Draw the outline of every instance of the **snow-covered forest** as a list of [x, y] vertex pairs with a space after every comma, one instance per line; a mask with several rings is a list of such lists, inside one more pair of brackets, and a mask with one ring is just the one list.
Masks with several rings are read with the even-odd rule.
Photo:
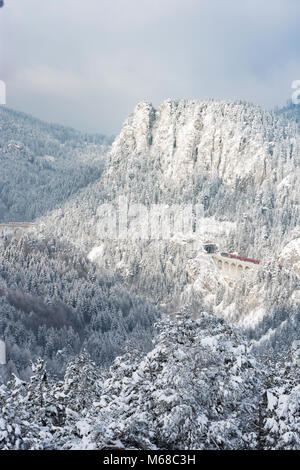
[[57, 125], [44, 123], [25, 114], [17, 112], [2, 106], [0, 110], [0, 163], [1, 167], [0, 180], [0, 221], [30, 221], [61, 205], [81, 188], [98, 179], [103, 171], [105, 154], [112, 140], [101, 135], [93, 135], [83, 134], [74, 130]]
[[[46, 124], [14, 111], [1, 108], [0, 167], [0, 221], [35, 221], [34, 228], [25, 233], [3, 232], [0, 242], [0, 335], [7, 347], [7, 364], [0, 367], [0, 448], [5, 449], [251, 449], [300, 449], [299, 328], [300, 322], [300, 159], [299, 108], [291, 105], [272, 113], [244, 102], [166, 100], [158, 109], [145, 102], [140, 103], [128, 118], [115, 142], [101, 135], [90, 136], [58, 126]], [[102, 239], [98, 228], [104, 223], [98, 210], [101, 204], [111, 203], [117, 210], [119, 198], [126, 196], [129, 205], [140, 203], [147, 208], [156, 203], [183, 208], [187, 204], [201, 204], [204, 210], [196, 240], [172, 234], [169, 240], [139, 239], [139, 233], [128, 239]], [[208, 241], [215, 243], [219, 250], [250, 257], [260, 261], [258, 268], [229, 283], [202, 246]]]
[[67, 361], [78, 354], [83, 347], [89, 352], [93, 360], [99, 365], [109, 365], [116, 356], [120, 354], [128, 340], [133, 340], [143, 348], [150, 349], [153, 332], [153, 324], [160, 315], [157, 309], [146, 300], [129, 293], [121, 286], [116, 277], [109, 276], [94, 265], [79, 251], [54, 239], [37, 240], [32, 237], [25, 237], [20, 240], [14, 239], [0, 253], [0, 337], [5, 338], [8, 354], [8, 361], [3, 373], [6, 380], [13, 373], [25, 380], [31, 376], [30, 361], [40, 357], [47, 359], [47, 366], [50, 373], [59, 377], [63, 376]]
[[[199, 307], [214, 311], [232, 321], [251, 327], [257, 327], [255, 337], [267, 335], [273, 321], [264, 321], [269, 313], [273, 319], [276, 310], [276, 327], [292, 318], [298, 322], [300, 293], [299, 286], [300, 237], [299, 189], [300, 185], [300, 137], [297, 123], [249, 104], [213, 101], [166, 101], [156, 110], [150, 103], [140, 103], [126, 122], [108, 154], [105, 169], [101, 179], [81, 191], [61, 209], [56, 210], [42, 219], [40, 233], [65, 238], [83, 249], [100, 266], [119, 275], [125, 285], [136, 293], [147, 296], [164, 311], [173, 312], [187, 302], [195, 302]], [[102, 240], [99, 235], [99, 205], [110, 202], [117, 207], [119, 197], [126, 195], [129, 204], [140, 203], [148, 207], [152, 204], [183, 205], [189, 203], [201, 203], [204, 208], [204, 218], [200, 222], [202, 231], [197, 242], [215, 241], [221, 250], [233, 252], [260, 260], [261, 265], [255, 276], [245, 279], [232, 290], [199, 249], [193, 250], [188, 240], [176, 240], [176, 232], [171, 240]], [[272, 344], [272, 334], [268, 345]]]
[[157, 324], [158, 334], [155, 338], [153, 350], [146, 354], [130, 343], [124, 355], [117, 358], [109, 370], [98, 369], [84, 349], [76, 359], [69, 362], [63, 380], [54, 380], [49, 377], [43, 360], [39, 360], [32, 365], [33, 374], [28, 382], [23, 382], [14, 375], [8, 385], [0, 387], [0, 401], [2, 412], [0, 420], [0, 448], [5, 449], [152, 449], [225, 449], [234, 450], [285, 449], [299, 449], [300, 442], [299, 425], [299, 349], [294, 348], [283, 363], [271, 368], [257, 360], [249, 351], [249, 345], [236, 329], [212, 315], [202, 313], [193, 321], [189, 309], [185, 309], [173, 319], [167, 318]]

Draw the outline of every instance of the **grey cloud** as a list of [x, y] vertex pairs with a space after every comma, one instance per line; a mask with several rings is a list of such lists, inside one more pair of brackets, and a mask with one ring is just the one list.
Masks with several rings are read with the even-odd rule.
[[210, 97], [252, 101], [267, 107], [282, 104], [290, 97], [292, 80], [300, 79], [300, 3], [296, 0], [245, 0], [241, 2], [234, 0], [135, 0], [101, 0], [52, 0], [42, 5], [40, 0], [9, 0], [0, 15], [1, 47], [1, 78], [7, 82], [8, 105], [31, 113], [48, 120], [61, 122], [84, 130], [117, 133], [123, 121], [138, 101], [145, 99], [157, 104], [168, 97], [202, 99]]

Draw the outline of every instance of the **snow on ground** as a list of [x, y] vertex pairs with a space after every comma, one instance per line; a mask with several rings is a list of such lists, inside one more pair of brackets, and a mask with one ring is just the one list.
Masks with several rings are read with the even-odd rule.
[[96, 246], [92, 248], [88, 255], [88, 259], [93, 262], [98, 260], [103, 254], [104, 249], [103, 245], [99, 245], [101, 246]]
[[281, 254], [279, 259], [279, 263], [283, 266], [293, 270], [296, 275], [300, 277], [300, 237], [293, 240], [289, 243], [286, 246], [283, 250]]

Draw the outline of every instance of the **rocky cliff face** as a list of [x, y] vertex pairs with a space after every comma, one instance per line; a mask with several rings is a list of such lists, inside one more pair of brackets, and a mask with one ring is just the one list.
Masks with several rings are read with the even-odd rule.
[[299, 138], [296, 124], [282, 119], [255, 106], [241, 103], [210, 101], [175, 101], [167, 100], [156, 110], [151, 104], [144, 102], [138, 104], [133, 113], [126, 121], [120, 134], [113, 145], [106, 171], [107, 178], [111, 181], [121, 172], [124, 189], [129, 190], [135, 185], [134, 178], [141, 178], [141, 166], [154, 167], [157, 171], [159, 185], [167, 190], [175, 186], [180, 188], [186, 184], [196, 183], [198, 178], [203, 174], [220, 178], [224, 184], [234, 185], [239, 182], [261, 185], [271, 174], [280, 181], [299, 156]]

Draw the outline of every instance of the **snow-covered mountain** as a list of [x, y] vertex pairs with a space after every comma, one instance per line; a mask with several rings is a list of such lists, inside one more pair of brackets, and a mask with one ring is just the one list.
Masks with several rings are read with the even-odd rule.
[[29, 221], [45, 214], [56, 207], [58, 207], [81, 188], [98, 179], [101, 175], [103, 169], [105, 154], [110, 145], [110, 139], [100, 135], [90, 135], [81, 133], [72, 129], [57, 125], [45, 123], [26, 114], [14, 111], [2, 106], [0, 110], [0, 222], [7, 221]]
[[[140, 103], [125, 123], [121, 132], [113, 144], [107, 158], [106, 167], [101, 179], [79, 194], [77, 198], [51, 215], [58, 230], [66, 223], [65, 234], [76, 242], [80, 237], [77, 228], [85, 235], [82, 243], [93, 247], [96, 238], [94, 232], [90, 233], [92, 219], [96, 222], [98, 205], [105, 201], [113, 201], [120, 195], [126, 195], [130, 202], [155, 203], [185, 203], [196, 200], [203, 203], [208, 214], [239, 223], [237, 212], [259, 209], [261, 217], [273, 209], [275, 203], [285, 204], [289, 202], [297, 207], [300, 198], [297, 189], [300, 156], [299, 151], [300, 140], [296, 125], [254, 106], [241, 103], [211, 101], [207, 102], [165, 101], [157, 111], [148, 103]], [[262, 222], [257, 219], [257, 226], [263, 231]], [[254, 251], [250, 240], [246, 250]], [[259, 252], [261, 247], [256, 246], [254, 254]], [[258, 207], [252, 208], [253, 200]]]
[[[53, 232], [59, 237], [64, 237], [84, 249], [100, 266], [119, 275], [126, 286], [149, 297], [167, 311], [175, 311], [178, 306], [189, 302], [204, 306], [229, 319], [250, 327], [262, 321], [265, 315], [280, 305], [295, 310], [298, 285], [297, 274], [291, 266], [278, 267], [286, 246], [299, 236], [300, 139], [297, 124], [251, 104], [213, 101], [175, 101], [167, 100], [157, 109], [147, 102], [140, 102], [124, 124], [108, 155], [104, 172], [99, 180], [83, 190], [72, 200], [43, 220], [43, 233]], [[198, 221], [201, 230], [197, 232], [196, 242], [175, 236], [168, 240], [140, 240], [136, 237], [124, 240], [103, 240], [99, 234], [101, 215], [98, 209], [101, 204], [111, 202], [117, 210], [120, 195], [127, 198], [128, 204], [140, 203], [149, 208], [151, 204], [183, 205], [191, 203], [203, 204], [205, 217]], [[230, 287], [211, 259], [202, 251], [202, 243], [208, 239], [216, 243], [221, 250], [234, 252], [260, 260], [260, 268], [241, 282]]]
[[[299, 210], [300, 164], [300, 139], [297, 121], [281, 113], [270, 113], [250, 104], [213, 101], [168, 101], [156, 109], [149, 103], [140, 103], [129, 117], [107, 155], [103, 173], [100, 165], [108, 144], [97, 137], [84, 138], [70, 130], [44, 125], [10, 111], [4, 111], [6, 125], [1, 152], [1, 177], [10, 191], [1, 192], [5, 217], [30, 218], [41, 216], [34, 228], [22, 235], [5, 232], [0, 245], [0, 336], [7, 344], [8, 364], [2, 371], [5, 381], [12, 371], [25, 379], [34, 374], [26, 384], [16, 377], [6, 385], [0, 386], [0, 449], [28, 448], [151, 449], [299, 449], [300, 214]], [[166, 213], [172, 220], [169, 232], [158, 233]], [[177, 220], [192, 222], [192, 230], [184, 233]], [[33, 186], [37, 184], [35, 199], [41, 204], [33, 206], [30, 182]], [[154, 227], [146, 222], [161, 208]], [[42, 359], [29, 367], [30, 361], [40, 357], [46, 360], [49, 380]], [[42, 191], [54, 191], [48, 203]], [[124, 229], [124, 209], [127, 214], [127, 235]], [[204, 250], [205, 245], [215, 248], [211, 254]], [[95, 368], [84, 347], [100, 369]], [[157, 328], [153, 348], [150, 342]], [[249, 259], [239, 262], [238, 254]], [[26, 207], [22, 208], [22, 190]]]
[[[174, 186], [177, 190], [187, 184], [190, 189], [192, 183], [196, 184], [197, 178], [206, 173], [222, 179], [223, 184], [235, 185], [236, 183], [245, 185], [254, 183], [258, 187], [273, 173], [280, 181], [298, 159], [299, 139], [297, 127], [294, 123], [282, 120], [256, 106], [240, 103], [209, 101], [175, 101], [167, 100], [157, 109], [145, 102], [138, 104], [134, 112], [125, 123], [119, 136], [114, 142], [106, 172], [108, 178], [118, 170], [127, 170], [122, 180], [127, 179], [128, 191], [134, 187], [135, 174], [141, 173], [139, 165], [147, 163], [155, 165], [158, 171], [156, 175], [161, 188], [165, 191]], [[291, 162], [291, 166], [284, 165], [288, 157]]]
[[277, 115], [282, 116], [287, 119], [297, 123], [299, 127], [300, 121], [300, 105], [298, 104], [294, 104], [290, 99], [285, 106], [281, 108], [277, 108], [275, 111]]

